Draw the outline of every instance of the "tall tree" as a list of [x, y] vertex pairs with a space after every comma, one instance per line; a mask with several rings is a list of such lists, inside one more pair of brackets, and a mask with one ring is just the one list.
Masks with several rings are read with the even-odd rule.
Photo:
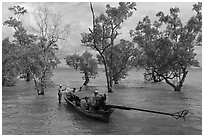
[[22, 7], [18, 6], [14, 6], [9, 8], [9, 9], [12, 13], [13, 11], [14, 17], [11, 17], [2, 24], [9, 26], [8, 27], [13, 27], [15, 31], [13, 36], [14, 38], [13, 43], [18, 47], [19, 55], [18, 59], [21, 60], [21, 75], [25, 77], [28, 82], [31, 78], [31, 75], [29, 71], [29, 61], [27, 58], [28, 54], [26, 54], [27, 52], [30, 48], [31, 44], [35, 42], [36, 38], [37, 37], [32, 34], [28, 34], [24, 27], [22, 22], [20, 19], [20, 17], [24, 15], [28, 11]]
[[135, 3], [125, 2], [119, 2], [119, 6], [117, 7], [112, 7], [108, 4], [107, 6], [106, 4], [106, 10], [105, 14], [101, 14], [98, 16], [96, 16], [93, 8], [92, 3], [90, 3], [90, 7], [93, 19], [93, 29], [89, 28], [90, 33], [82, 33], [82, 40], [81, 40], [84, 46], [88, 46], [97, 51], [98, 53], [101, 57], [103, 61], [105, 69], [107, 84], [107, 88], [108, 92], [112, 92], [112, 76], [109, 77], [109, 75], [112, 75], [112, 66], [110, 70], [107, 66], [107, 61], [105, 55], [105, 51], [110, 47], [114, 45], [114, 42], [118, 35], [119, 35], [118, 31], [121, 27], [121, 25], [128, 17], [132, 16], [134, 8], [136, 11], [136, 5]]
[[98, 65], [96, 59], [94, 59], [92, 58], [92, 54], [87, 51], [85, 51], [81, 56], [76, 54], [72, 55], [69, 55], [65, 58], [66, 62], [67, 65], [75, 69], [76, 70], [80, 69], [79, 70], [85, 75], [81, 78], [85, 79], [85, 83], [84, 81], [83, 85], [88, 85], [90, 77], [91, 78], [95, 78], [98, 73], [97, 72]]
[[[169, 85], [173, 87], [175, 91], [180, 91], [182, 87], [188, 72], [188, 68], [192, 66], [198, 66], [198, 62], [195, 58], [194, 47], [193, 41], [194, 41], [196, 35], [194, 29], [190, 26], [195, 25], [190, 18], [186, 25], [182, 25], [179, 15], [180, 9], [175, 7], [170, 9], [170, 14], [165, 16], [163, 12], [159, 12], [156, 16], [160, 19], [157, 24], [166, 26], [166, 29], [157, 35], [155, 35], [155, 39], [152, 39], [152, 41], [144, 44], [144, 46], [141, 38], [146, 35], [152, 31], [145, 31], [144, 23], [143, 22], [142, 27], [137, 30], [133, 33], [135, 35], [135, 39], [143, 49], [147, 59], [146, 64], [149, 68], [153, 69], [155, 76], [160, 77], [166, 81]], [[150, 24], [149, 28], [153, 28]], [[141, 35], [142, 31], [145, 35]], [[146, 44], [150, 48], [146, 48]], [[140, 23], [137, 25], [140, 26]]]
[[55, 55], [58, 48], [57, 42], [61, 41], [62, 40], [66, 40], [67, 35], [69, 31], [69, 25], [67, 25], [63, 26], [62, 22], [62, 18], [60, 14], [55, 14], [51, 13], [46, 5], [42, 8], [41, 6], [35, 13], [35, 17], [36, 25], [38, 27], [32, 27], [33, 31], [38, 35], [38, 41], [37, 46], [39, 53], [40, 57], [36, 57], [40, 60], [34, 63], [38, 65], [32, 69], [32, 73], [34, 77], [35, 84], [39, 95], [43, 95], [45, 90], [50, 83], [51, 83], [52, 69], [56, 67], [59, 61]]
[[56, 57], [55, 53], [58, 49], [57, 43], [61, 40], [65, 40], [69, 29], [68, 25], [61, 29], [62, 23], [61, 16], [57, 14], [51, 14], [46, 6], [43, 8], [39, 8], [35, 15], [35, 18], [37, 26], [36, 28], [31, 27], [35, 31], [35, 35], [31, 34], [28, 34], [26, 30], [23, 26], [21, 20], [20, 22], [20, 17], [27, 12], [23, 7], [16, 6], [9, 8], [16, 16], [15, 18], [11, 17], [3, 23], [9, 26], [15, 28], [14, 39], [15, 37], [14, 44], [18, 45], [18, 49], [19, 53], [18, 60], [20, 60], [21, 68], [21, 73], [25, 75], [30, 78], [34, 78], [35, 85], [38, 95], [44, 95], [45, 88], [51, 83], [52, 69], [56, 66], [59, 61]]
[[164, 15], [164, 13], [160, 12], [156, 15], [158, 16], [161, 23], [165, 23], [167, 26], [165, 33], [166, 36], [168, 37], [172, 44], [173, 56], [174, 57], [169, 59], [173, 60], [173, 62], [170, 66], [166, 65], [167, 67], [168, 72], [162, 73], [162, 77], [164, 78], [167, 83], [173, 87], [175, 91], [180, 91], [182, 87], [188, 72], [188, 68], [192, 66], [198, 66], [198, 62], [195, 58], [196, 54], [192, 51], [194, 51], [194, 44], [193, 42], [196, 36], [196, 32], [193, 28], [192, 30], [192, 25], [196, 25], [194, 24], [196, 23], [192, 22], [192, 18], [188, 21], [186, 25], [182, 24], [178, 14], [180, 12], [179, 8], [171, 8], [170, 11], [170, 15]]

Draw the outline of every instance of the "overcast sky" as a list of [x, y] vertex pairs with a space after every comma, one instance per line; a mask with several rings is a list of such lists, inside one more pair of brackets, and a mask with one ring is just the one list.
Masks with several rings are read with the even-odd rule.
[[[84, 52], [86, 48], [81, 46], [81, 32], [88, 32], [88, 28], [91, 27], [92, 19], [90, 8], [88, 2], [53, 2], [51, 3], [46, 3], [50, 9], [53, 13], [59, 13], [63, 16], [63, 20], [64, 24], [70, 24], [70, 30], [69, 39], [67, 44], [61, 47], [61, 51], [62, 55], [65, 55], [75, 53], [80, 53]], [[137, 6], [137, 11], [134, 12], [132, 17], [127, 20], [123, 23], [122, 28], [120, 31], [122, 33], [119, 38], [123, 38], [128, 40], [132, 40], [129, 36], [129, 30], [134, 29], [138, 22], [144, 18], [147, 14], [150, 18], [152, 22], [156, 19], [155, 14], [162, 10], [165, 14], [169, 14], [169, 9], [176, 6], [180, 8], [180, 17], [183, 23], [186, 23], [189, 18], [196, 14], [192, 9], [192, 5], [196, 3], [188, 2], [178, 2], [180, 3], [174, 2], [136, 2]], [[30, 26], [34, 25], [34, 20], [33, 13], [39, 6], [43, 6], [45, 3], [35, 2], [30, 3], [26, 2], [20, 3], [2, 2], [2, 22], [9, 18], [8, 17], [12, 15], [8, 9], [10, 7], [16, 5], [20, 5], [26, 8], [28, 12], [22, 19], [23, 22], [26, 29], [31, 30]], [[105, 7], [108, 2], [93, 2], [93, 6], [97, 16], [98, 15], [105, 12]], [[2, 30], [3, 39], [4, 38], [13, 34], [12, 29], [9, 29], [3, 25]], [[113, 6], [117, 6], [119, 3], [112, 3], [108, 3]]]

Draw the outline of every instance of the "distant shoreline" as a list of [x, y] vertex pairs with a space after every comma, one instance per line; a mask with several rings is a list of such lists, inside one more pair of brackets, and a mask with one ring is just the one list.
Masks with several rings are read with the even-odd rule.
[[[201, 69], [202, 67], [202, 46], [195, 46], [195, 49], [196, 57], [195, 57], [198, 61]], [[65, 59], [61, 59], [60, 62], [62, 63], [58, 64], [58, 68], [69, 68], [66, 64]], [[101, 65], [99, 65], [99, 68], [105, 68]]]

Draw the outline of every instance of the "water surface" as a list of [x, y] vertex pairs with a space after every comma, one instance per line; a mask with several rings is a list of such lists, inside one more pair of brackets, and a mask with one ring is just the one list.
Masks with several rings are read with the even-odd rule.
[[[187, 77], [181, 92], [174, 92], [170, 86], [164, 83], [159, 83], [155, 84], [151, 83], [147, 83], [143, 81], [143, 71], [141, 70], [137, 72], [133, 70], [129, 72], [127, 79], [123, 80], [120, 84], [114, 87], [114, 91], [112, 94], [108, 94], [108, 103], [128, 106], [167, 112], [175, 112], [186, 109], [190, 111], [186, 121], [182, 119], [176, 120], [169, 116], [160, 115], [136, 111], [115, 110], [111, 116], [109, 123], [104, 123], [99, 121], [84, 117], [72, 109], [68, 108], [64, 100], [60, 105], [57, 99], [57, 85], [60, 84], [64, 85], [68, 82], [71, 87], [80, 87], [83, 82], [82, 77], [81, 79], [82, 74], [71, 69], [63, 68], [57, 68], [54, 72], [53, 80], [56, 84], [53, 88], [49, 88], [46, 92], [44, 96], [39, 96], [37, 95], [32, 82], [24, 82], [26, 81], [19, 82], [17, 86], [2, 89], [2, 134], [19, 135], [25, 134], [30, 135], [64, 135], [62, 134], [71, 135], [78, 135], [76, 134], [85, 135], [91, 134], [98, 135], [125, 135], [129, 134], [136, 135], [177, 135], [194, 134], [192, 135], [202, 134], [202, 69], [191, 69]], [[104, 72], [100, 70], [99, 75], [96, 79], [90, 81], [90, 89], [97, 89], [102, 92], [106, 92], [106, 84]]]

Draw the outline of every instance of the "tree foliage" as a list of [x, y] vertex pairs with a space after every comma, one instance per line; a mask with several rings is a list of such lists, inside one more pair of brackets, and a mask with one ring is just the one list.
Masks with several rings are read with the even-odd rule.
[[80, 69], [79, 70], [85, 75], [81, 78], [85, 79], [85, 82], [82, 84], [86, 86], [89, 82], [90, 77], [91, 78], [95, 78], [96, 77], [98, 73], [97, 72], [98, 65], [96, 59], [94, 59], [92, 58], [92, 54], [87, 51], [85, 51], [81, 56], [76, 54], [71, 55], [67, 55], [66, 59], [65, 57], [66, 64], [70, 67], [74, 68], [76, 70]]
[[[112, 73], [108, 76], [112, 78], [108, 78], [113, 80], [115, 84], [119, 84], [118, 83], [121, 79], [125, 79], [128, 74], [128, 72], [132, 66], [132, 63], [130, 63], [134, 60], [132, 59], [134, 51], [137, 50], [132, 42], [122, 39], [121, 39], [119, 44], [115, 45], [111, 47], [107, 50], [105, 52], [105, 57], [107, 62], [107, 66], [109, 70], [111, 70]], [[100, 55], [97, 55], [98, 60], [100, 64], [104, 64], [104, 63]]]
[[89, 28], [90, 33], [82, 33], [82, 38], [81, 42], [82, 42], [84, 46], [88, 46], [97, 51], [98, 53], [101, 57], [103, 61], [103, 64], [105, 68], [105, 71], [107, 83], [107, 87], [109, 92], [112, 92], [112, 77], [108, 76], [113, 74], [112, 73], [110, 69], [109, 69], [107, 65], [107, 61], [105, 55], [105, 51], [109, 48], [114, 45], [115, 38], [119, 35], [118, 31], [121, 27], [121, 24], [129, 17], [133, 14], [133, 10], [135, 9], [136, 5], [135, 3], [125, 2], [119, 2], [119, 6], [117, 7], [112, 7], [108, 4], [107, 6], [106, 4], [106, 12], [101, 14], [98, 16], [96, 16], [93, 8], [92, 3], [90, 3], [91, 13], [92, 11], [93, 23], [93, 29]]
[[14, 28], [15, 31], [13, 36], [14, 38], [12, 44], [15, 45], [16, 49], [16, 59], [15, 61], [19, 62], [20, 66], [19, 71], [19, 75], [21, 75], [21, 77], [25, 77], [27, 80], [28, 82], [31, 78], [31, 75], [29, 71], [29, 54], [33, 51], [29, 49], [34, 45], [34, 44], [36, 40], [36, 36], [32, 34], [28, 34], [24, 27], [23, 28], [23, 23], [21, 22], [20, 17], [26, 13], [27, 13], [26, 9], [24, 9], [24, 7], [17, 6], [14, 6], [9, 8], [9, 10], [16, 16], [12, 17], [11, 17], [2, 24], [6, 25], [6, 26]]
[[20, 20], [20, 17], [28, 12], [23, 7], [15, 6], [8, 9], [16, 16], [10, 18], [4, 22], [4, 25], [14, 28], [15, 32], [14, 33], [14, 39], [13, 43], [17, 47], [16, 50], [18, 53], [17, 59], [20, 65], [20, 76], [26, 76], [27, 80], [34, 79], [35, 85], [38, 95], [44, 95], [45, 88], [51, 84], [52, 69], [56, 67], [59, 60], [57, 59], [55, 54], [58, 49], [57, 42], [60, 40], [65, 40], [61, 37], [65, 32], [67, 35], [68, 27], [66, 27], [61, 30], [61, 19], [59, 15], [50, 13], [47, 7], [39, 9], [35, 16], [37, 28], [32, 28], [35, 32], [35, 34], [28, 34], [26, 30], [23, 26], [23, 24]]
[[35, 14], [35, 21], [37, 26], [36, 28], [32, 27], [33, 31], [34, 31], [38, 34], [37, 48], [39, 55], [39, 57], [37, 57], [39, 60], [35, 62], [37, 66], [35, 66], [32, 70], [32, 74], [33, 74], [36, 87], [38, 94], [42, 94], [43, 95], [46, 88], [52, 83], [51, 79], [52, 73], [52, 69], [54, 69], [57, 65], [59, 61], [55, 55], [58, 48], [57, 42], [61, 40], [65, 40], [69, 30], [69, 26], [67, 25], [63, 26], [62, 23], [62, 19], [60, 14], [55, 14], [51, 13], [46, 5], [42, 8], [39, 8]]
[[153, 23], [150, 21], [149, 16], [145, 16], [147, 17], [144, 17], [143, 21], [139, 21], [138, 25], [136, 26], [135, 31], [131, 30], [130, 33], [130, 35], [134, 37], [133, 40], [133, 42], [135, 42], [139, 45], [140, 49], [142, 52], [140, 55], [139, 59], [136, 64], [140, 65], [140, 67], [144, 67], [145, 69], [144, 78], [149, 81], [152, 81], [157, 82], [162, 81], [162, 79], [161, 77], [156, 75], [155, 70], [156, 72], [156, 68], [154, 67], [156, 62], [156, 57], [158, 53], [159, 53], [154, 45], [154, 41], [161, 37], [162, 37], [162, 33], [159, 30], [162, 24], [160, 22], [156, 21]]
[[[179, 17], [180, 8], [175, 7], [170, 9], [170, 14], [166, 15], [160, 11], [156, 15], [159, 19], [152, 24], [148, 17], [144, 17], [143, 22], [139, 22], [135, 30], [136, 31], [131, 31], [131, 36], [134, 36], [134, 41], [138, 43], [138, 45], [142, 48], [143, 52], [146, 57], [145, 63], [146, 75], [148, 75], [150, 80], [164, 80], [173, 87], [175, 91], [180, 91], [182, 87], [188, 72], [188, 68], [192, 66], [198, 66], [198, 62], [199, 61], [195, 60], [194, 46], [193, 42], [196, 36], [196, 28], [197, 22], [192, 22], [192, 18], [188, 21], [186, 25], [183, 25]], [[166, 26], [165, 30], [160, 30], [161, 26]]]
[[195, 24], [190, 26], [193, 28], [195, 34], [197, 34], [195, 41], [195, 44], [199, 45], [197, 46], [202, 46], [202, 2], [198, 2], [198, 3], [193, 5], [193, 11], [196, 11], [196, 15], [192, 17], [191, 18], [189, 21], [189, 22], [193, 22], [188, 24]]
[[2, 45], [2, 85], [5, 86], [14, 86], [17, 80], [17, 76], [19, 75], [20, 65], [19, 67], [19, 62], [17, 61], [18, 55], [19, 54], [15, 51], [18, 51], [15, 49], [17, 49], [16, 45], [11, 43], [9, 40], [9, 38], [5, 38], [4, 40], [3, 38]]

